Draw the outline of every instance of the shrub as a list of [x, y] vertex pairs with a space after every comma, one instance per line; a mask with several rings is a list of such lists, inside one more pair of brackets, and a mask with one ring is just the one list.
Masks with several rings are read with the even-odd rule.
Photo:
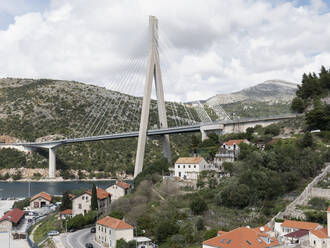
[[194, 215], [199, 215], [206, 211], [208, 209], [207, 205], [203, 199], [199, 197], [196, 197], [196, 198], [192, 200], [190, 204], [190, 208], [192, 211]]

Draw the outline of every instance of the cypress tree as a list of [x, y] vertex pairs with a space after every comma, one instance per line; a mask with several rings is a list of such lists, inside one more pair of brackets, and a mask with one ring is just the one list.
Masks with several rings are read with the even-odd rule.
[[91, 210], [98, 210], [97, 195], [96, 185], [93, 182], [92, 193], [91, 206]]

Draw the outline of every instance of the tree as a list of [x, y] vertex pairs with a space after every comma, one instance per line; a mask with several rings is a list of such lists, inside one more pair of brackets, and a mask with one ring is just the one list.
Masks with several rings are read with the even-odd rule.
[[158, 224], [155, 229], [155, 235], [156, 241], [160, 244], [166, 241], [166, 239], [179, 231], [179, 227], [178, 226], [174, 221], [166, 219], [165, 219], [158, 221]]
[[234, 169], [233, 163], [229, 162], [224, 162], [222, 165], [225, 172], [230, 174], [230, 177], [233, 173]]
[[97, 191], [96, 186], [93, 182], [92, 193], [91, 206], [91, 210], [98, 210], [97, 194]]
[[292, 101], [291, 106], [291, 110], [294, 112], [299, 113], [303, 113], [304, 109], [305, 109], [303, 100], [299, 97], [295, 97]]
[[194, 215], [199, 215], [206, 211], [208, 209], [207, 205], [203, 199], [199, 197], [195, 197], [191, 202], [190, 204], [190, 208], [192, 211]]
[[61, 212], [62, 211], [68, 209], [72, 209], [72, 200], [70, 199], [69, 192], [65, 192], [63, 195], [62, 199], [62, 203], [60, 207]]
[[117, 240], [116, 244], [116, 248], [129, 248], [129, 244], [123, 239], [122, 238], [118, 240]]
[[302, 147], [311, 147], [313, 144], [313, 138], [311, 133], [307, 131], [304, 135], [301, 142]]
[[197, 220], [196, 225], [196, 229], [199, 231], [204, 230], [205, 226], [204, 228], [204, 223], [203, 218], [199, 217]]
[[211, 229], [207, 231], [206, 230], [204, 237], [205, 240], [207, 240], [217, 236], [217, 231], [218, 233], [217, 229]]
[[114, 218], [122, 220], [124, 216], [124, 213], [122, 211], [118, 210], [115, 210], [111, 212], [109, 216], [113, 217]]

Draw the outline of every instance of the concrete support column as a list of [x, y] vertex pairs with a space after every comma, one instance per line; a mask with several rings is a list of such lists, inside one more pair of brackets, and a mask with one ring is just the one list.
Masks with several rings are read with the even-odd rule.
[[55, 148], [49, 148], [49, 178], [55, 178], [56, 176], [56, 159]]

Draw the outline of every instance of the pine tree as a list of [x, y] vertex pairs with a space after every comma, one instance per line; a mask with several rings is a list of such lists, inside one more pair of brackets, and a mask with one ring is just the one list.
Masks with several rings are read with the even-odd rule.
[[72, 209], [72, 201], [69, 196], [69, 193], [67, 192], [66, 191], [63, 195], [62, 199], [62, 203], [60, 207], [60, 210]]
[[93, 182], [92, 193], [91, 206], [91, 210], [98, 210], [97, 195], [97, 191], [96, 186]]

